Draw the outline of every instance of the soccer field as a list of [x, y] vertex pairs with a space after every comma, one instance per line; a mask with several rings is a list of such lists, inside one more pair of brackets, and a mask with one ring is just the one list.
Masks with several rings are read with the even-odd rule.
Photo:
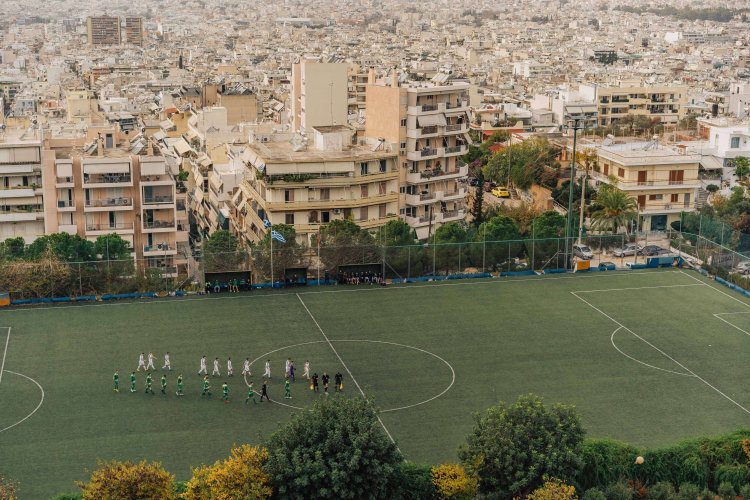
[[[472, 427], [472, 413], [533, 391], [549, 402], [576, 404], [590, 437], [609, 437], [648, 447], [750, 426], [750, 362], [750, 301], [688, 270], [614, 272], [430, 283], [396, 286], [331, 287], [138, 302], [5, 310], [0, 316], [0, 473], [21, 481], [21, 498], [47, 498], [56, 493], [75, 490], [74, 483], [100, 459], [156, 459], [181, 480], [189, 478], [191, 467], [226, 457], [232, 444], [262, 442], [299, 407], [308, 406], [315, 396], [299, 378], [305, 360], [310, 360], [312, 371], [344, 374], [345, 396], [368, 393], [382, 410], [382, 423], [408, 460], [430, 463], [456, 460], [456, 450]], [[164, 351], [170, 352], [174, 370], [168, 375], [168, 394], [159, 394], [160, 370], [154, 377], [155, 396], [144, 394], [144, 374], [138, 373], [137, 393], [130, 394], [128, 380], [141, 352], [155, 352], [159, 369]], [[240, 372], [244, 358], [254, 359], [252, 381], [259, 390], [265, 358], [272, 360], [271, 403], [243, 405], [246, 387]], [[200, 398], [199, 358], [205, 354], [210, 362], [218, 355], [224, 376], [227, 355], [233, 357], [235, 376], [212, 378], [213, 399]], [[298, 377], [289, 400], [283, 398], [284, 361], [294, 359]], [[174, 396], [177, 373], [185, 375], [185, 398]], [[221, 403], [221, 382], [229, 382], [231, 403]], [[121, 393], [112, 391], [112, 373], [119, 368]]]

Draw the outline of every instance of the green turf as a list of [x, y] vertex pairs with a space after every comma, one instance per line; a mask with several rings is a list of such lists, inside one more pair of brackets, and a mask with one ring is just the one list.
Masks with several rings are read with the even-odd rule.
[[[307, 289], [297, 295], [287, 292], [134, 303], [6, 310], [0, 313], [0, 326], [12, 327], [0, 392], [0, 430], [20, 420], [37, 406], [42, 394], [33, 382], [12, 372], [28, 375], [44, 387], [45, 398], [38, 411], [21, 424], [0, 433], [0, 473], [20, 480], [23, 498], [44, 498], [73, 487], [99, 459], [158, 459], [181, 480], [189, 477], [191, 467], [225, 457], [233, 443], [261, 442], [295, 411], [278, 403], [244, 406], [245, 386], [239, 373], [245, 356], [254, 359], [272, 351], [271, 399], [304, 407], [316, 397], [302, 381], [294, 384], [292, 401], [282, 399], [284, 359], [292, 356], [301, 376], [303, 361], [309, 359], [315, 372], [344, 373], [345, 395], [358, 394], [356, 381], [386, 411], [380, 417], [408, 459], [432, 464], [456, 459], [456, 450], [472, 426], [471, 413], [533, 391], [548, 401], [576, 404], [590, 436], [615, 438], [641, 445], [661, 445], [692, 436], [720, 433], [749, 425], [750, 395], [746, 389], [750, 366], [745, 360], [750, 342], [750, 314], [722, 315], [735, 312], [750, 313], [750, 304], [745, 298], [695, 274], [669, 270], [451, 282], [393, 287]], [[159, 368], [164, 350], [171, 353], [173, 368], [167, 397], [159, 394], [159, 373], [154, 378], [155, 396], [144, 394], [144, 376], [139, 373], [137, 394], [129, 394], [128, 372], [136, 367], [139, 352], [157, 352]], [[210, 360], [232, 355], [236, 376], [213, 379], [214, 400], [201, 400], [198, 361], [204, 353]], [[224, 405], [218, 396], [222, 380], [229, 380], [232, 402]], [[186, 397], [174, 397], [176, 373], [184, 373]], [[120, 368], [121, 394], [112, 393], [111, 380], [114, 368]], [[253, 365], [256, 388], [260, 386], [263, 358]], [[453, 381], [452, 366], [456, 383], [440, 397], [412, 407], [443, 392]], [[8, 329], [0, 328], [0, 356]]]

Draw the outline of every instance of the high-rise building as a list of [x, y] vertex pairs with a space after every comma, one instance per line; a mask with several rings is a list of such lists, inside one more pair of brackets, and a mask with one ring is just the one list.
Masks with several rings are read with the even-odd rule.
[[391, 84], [374, 83], [367, 86], [365, 136], [382, 138], [398, 145], [398, 155], [401, 199], [400, 216], [414, 229], [419, 239], [426, 239], [443, 223], [462, 220], [466, 217], [466, 186], [464, 182], [468, 174], [468, 166], [459, 164], [459, 157], [466, 153], [470, 141], [468, 137], [469, 123], [469, 84], [464, 82], [448, 82], [441, 84], [426, 82], [410, 82], [399, 86], [395, 72], [391, 77]]
[[18, 131], [0, 130], [0, 241], [10, 238], [22, 237], [27, 244], [44, 234], [45, 216], [42, 186], [42, 150], [39, 130], [30, 129], [19, 133]]
[[125, 17], [125, 43], [126, 43], [138, 46], [143, 46], [143, 38], [144, 31], [142, 18], [138, 17]]
[[113, 17], [109, 16], [91, 16], [87, 18], [87, 28], [88, 44], [93, 46], [100, 45], [119, 45], [121, 42], [121, 35], [120, 18], [116, 16]]
[[349, 81], [348, 72], [349, 64], [341, 62], [320, 62], [303, 58], [292, 66], [292, 94], [291, 98], [293, 125], [293, 131], [303, 130], [310, 131], [317, 126], [328, 126], [345, 125], [348, 121], [348, 87]]

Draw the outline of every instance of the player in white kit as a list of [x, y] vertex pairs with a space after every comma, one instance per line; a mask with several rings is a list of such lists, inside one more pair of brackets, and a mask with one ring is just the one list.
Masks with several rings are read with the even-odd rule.
[[212, 376], [220, 376], [219, 362], [219, 358], [218, 357], [214, 359], [213, 366]]
[[227, 375], [229, 376], [233, 376], [233, 367], [231, 359], [231, 357], [228, 357], [227, 362]]
[[143, 352], [139, 355], [138, 367], [136, 371], [140, 371], [142, 367], [146, 372], [145, 355]]
[[162, 368], [162, 370], [168, 369], [167, 370], [171, 371], [171, 364], [169, 352], [164, 353], [164, 364]]
[[153, 353], [151, 352], [150, 351], [147, 358], [148, 360], [146, 368], [148, 370], [154, 370], [155, 372], [155, 367], [154, 363], [155, 357]]
[[265, 363], [265, 367], [264, 376], [265, 378], [270, 379], [271, 377], [271, 371], [270, 364], [270, 360], [267, 360]]
[[242, 373], [243, 376], [247, 375], [251, 375], [250, 365], [250, 361], [247, 357], [243, 364], [243, 368]]
[[306, 360], [304, 364], [303, 377], [304, 378], [308, 380], [310, 379], [310, 365], [309, 361]]
[[204, 374], [202, 375], [207, 375], [206, 357], [205, 355], [201, 358], [200, 363], [200, 368], [198, 373], [199, 375]]

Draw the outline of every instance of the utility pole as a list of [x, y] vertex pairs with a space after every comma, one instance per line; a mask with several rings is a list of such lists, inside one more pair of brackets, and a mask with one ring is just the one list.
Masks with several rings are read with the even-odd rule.
[[565, 246], [566, 250], [566, 268], [567, 268], [571, 253], [570, 244], [570, 234], [572, 230], [572, 213], [573, 193], [575, 177], [576, 148], [577, 146], [577, 132], [581, 127], [581, 118], [574, 118], [572, 121], [572, 127], [568, 125], [573, 131], [573, 141], [572, 158], [570, 164], [569, 201], [568, 206], [566, 228], [565, 234], [566, 236]]

